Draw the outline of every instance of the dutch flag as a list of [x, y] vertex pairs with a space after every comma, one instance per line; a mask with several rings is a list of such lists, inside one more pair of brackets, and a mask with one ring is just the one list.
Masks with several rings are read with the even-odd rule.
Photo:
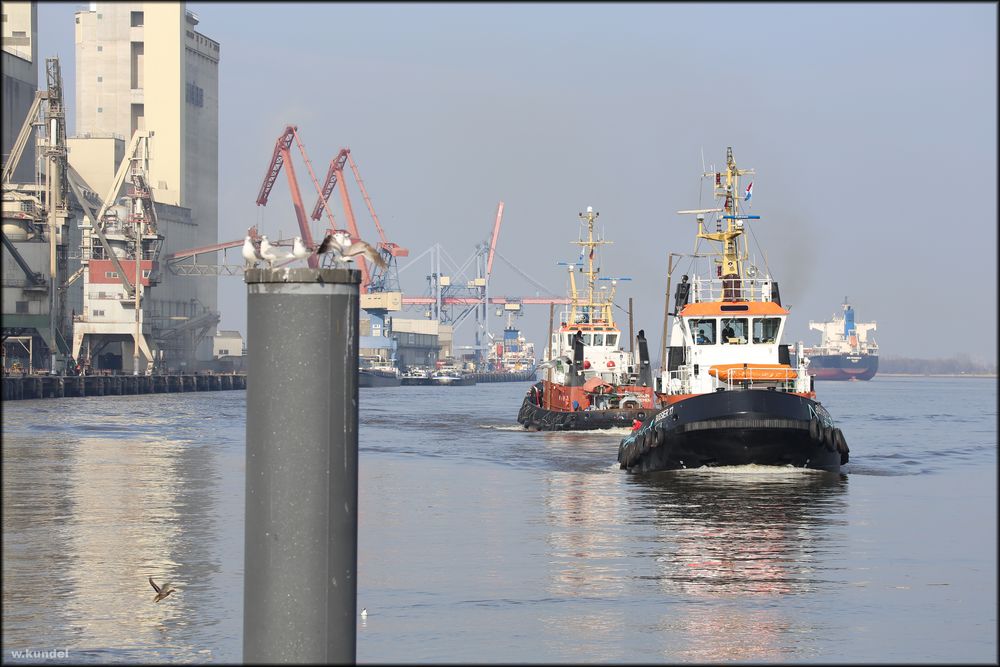
[[744, 200], [748, 202], [751, 198], [752, 194], [753, 182], [752, 182], [746, 187]]

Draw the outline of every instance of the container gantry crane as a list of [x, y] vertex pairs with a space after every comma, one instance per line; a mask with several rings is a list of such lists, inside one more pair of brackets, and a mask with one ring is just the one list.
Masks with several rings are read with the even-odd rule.
[[[494, 260], [498, 256], [510, 263], [496, 250], [504, 211], [504, 202], [500, 200], [489, 241], [478, 244], [474, 253], [463, 266], [457, 268], [456, 275], [461, 275], [471, 263], [476, 263], [476, 278], [458, 281], [442, 272], [441, 259], [442, 250], [439, 243], [429, 249], [432, 254], [432, 271], [428, 278], [430, 296], [402, 297], [402, 305], [411, 307], [418, 306], [425, 308], [431, 318], [443, 323], [451, 323], [455, 330], [471, 316], [475, 315], [477, 326], [473, 348], [480, 357], [490, 348], [487, 339], [494, 338], [489, 331], [489, 309], [491, 305], [502, 306], [504, 312], [520, 314], [523, 305], [569, 304], [569, 299], [562, 297], [490, 297], [490, 284]], [[462, 308], [457, 316], [451, 311], [454, 307]], [[544, 290], [549, 291], [525, 275], [529, 279]]]

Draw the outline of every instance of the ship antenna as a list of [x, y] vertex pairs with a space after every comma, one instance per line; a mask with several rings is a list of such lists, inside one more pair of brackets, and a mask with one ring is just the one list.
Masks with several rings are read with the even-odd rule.
[[701, 150], [701, 156], [703, 169], [702, 172], [702, 176], [699, 180], [699, 208], [702, 208], [703, 196], [704, 185], [706, 170], [705, 160], [704, 153], [704, 149], [702, 145]]

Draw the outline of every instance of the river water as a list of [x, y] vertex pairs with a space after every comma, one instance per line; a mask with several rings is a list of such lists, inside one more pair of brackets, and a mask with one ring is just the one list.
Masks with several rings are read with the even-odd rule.
[[[527, 433], [514, 421], [527, 383], [483, 384], [471, 387], [409, 387], [361, 389], [358, 606], [370, 614], [358, 623], [357, 662], [944, 662], [997, 664], [997, 379], [877, 377], [868, 383], [818, 382], [818, 396], [843, 429], [852, 455], [842, 474], [747, 467], [638, 476], [619, 470], [615, 457], [622, 432]], [[13, 662], [237, 662], [241, 661], [245, 391], [14, 401], [3, 405], [3, 660]], [[173, 582], [179, 591], [157, 605], [146, 577]]]

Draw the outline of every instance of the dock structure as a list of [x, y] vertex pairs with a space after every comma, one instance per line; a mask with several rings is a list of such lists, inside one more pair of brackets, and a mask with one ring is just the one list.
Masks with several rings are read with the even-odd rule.
[[236, 373], [168, 374], [140, 375], [107, 375], [103, 374], [71, 376], [42, 374], [4, 375], [2, 379], [2, 401], [29, 399], [116, 395], [127, 395], [203, 391], [246, 390], [246, 372]]

